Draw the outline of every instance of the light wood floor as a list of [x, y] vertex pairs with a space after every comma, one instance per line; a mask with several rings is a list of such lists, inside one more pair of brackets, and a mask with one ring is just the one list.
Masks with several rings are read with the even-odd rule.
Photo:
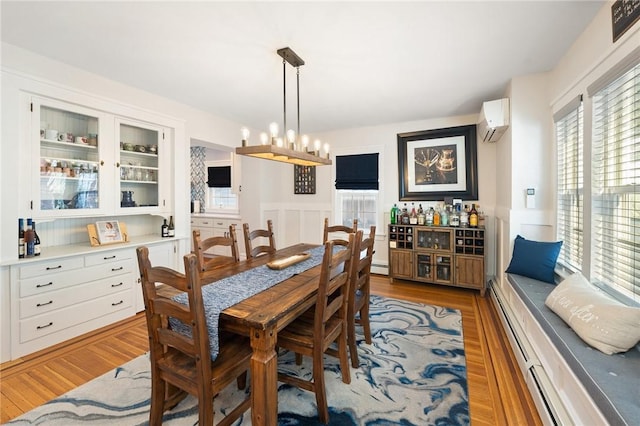
[[[372, 290], [374, 294], [459, 309], [462, 313], [471, 420], [472, 425], [541, 425], [540, 421], [490, 298], [483, 298], [475, 291], [395, 280], [392, 285], [386, 276], [372, 276]], [[133, 318], [35, 354], [0, 365], [0, 422], [4, 423], [148, 351], [148, 341], [144, 316], [139, 314]]]

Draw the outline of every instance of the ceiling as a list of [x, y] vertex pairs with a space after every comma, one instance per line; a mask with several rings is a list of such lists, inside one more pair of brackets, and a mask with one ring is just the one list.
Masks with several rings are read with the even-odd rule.
[[[2, 41], [177, 101], [257, 129], [266, 129], [270, 121], [282, 122], [283, 100], [283, 64], [275, 50], [289, 46], [307, 63], [300, 68], [300, 100], [302, 132], [313, 132], [478, 113], [482, 102], [502, 97], [511, 77], [552, 70], [602, 6], [604, 1], [519, 1], [299, 2], [197, 2], [1, 1]], [[295, 69], [287, 65], [288, 122], [295, 124]]]

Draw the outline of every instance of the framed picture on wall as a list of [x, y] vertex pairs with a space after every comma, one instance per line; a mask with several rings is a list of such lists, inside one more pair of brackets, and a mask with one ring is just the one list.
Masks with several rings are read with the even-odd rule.
[[450, 197], [474, 200], [478, 198], [477, 167], [477, 132], [476, 125], [469, 125], [448, 128], [402, 133], [397, 135], [398, 153], [399, 193], [401, 201], [442, 200], [446, 197]]
[[310, 166], [294, 165], [294, 194], [316, 194], [316, 170], [315, 166]]

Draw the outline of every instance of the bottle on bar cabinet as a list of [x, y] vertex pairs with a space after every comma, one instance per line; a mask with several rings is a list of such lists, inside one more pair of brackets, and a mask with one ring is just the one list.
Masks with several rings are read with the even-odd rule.
[[165, 218], [162, 225], [161, 226], [161, 236], [163, 237], [167, 237], [169, 236], [168, 231], [168, 227], [166, 218]]
[[475, 204], [472, 204], [472, 207], [470, 211], [469, 218], [469, 226], [472, 227], [478, 227], [478, 214], [476, 209]]
[[390, 216], [390, 224], [397, 224], [397, 212], [398, 210], [396, 205], [395, 202], [392, 208], [391, 207]]
[[24, 234], [25, 240], [25, 257], [33, 257], [35, 248], [35, 234], [32, 228], [32, 219], [28, 218], [27, 221], [27, 227]]
[[414, 225], [418, 224], [418, 218], [417, 213], [415, 207], [415, 203], [412, 203], [412, 207], [410, 215], [410, 224]]

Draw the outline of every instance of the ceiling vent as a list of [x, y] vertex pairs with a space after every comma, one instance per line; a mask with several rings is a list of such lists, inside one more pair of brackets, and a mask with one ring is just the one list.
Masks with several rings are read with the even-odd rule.
[[478, 125], [479, 137], [484, 142], [497, 142], [505, 132], [509, 126], [510, 120], [510, 112], [509, 99], [507, 98], [484, 102], [480, 114]]

